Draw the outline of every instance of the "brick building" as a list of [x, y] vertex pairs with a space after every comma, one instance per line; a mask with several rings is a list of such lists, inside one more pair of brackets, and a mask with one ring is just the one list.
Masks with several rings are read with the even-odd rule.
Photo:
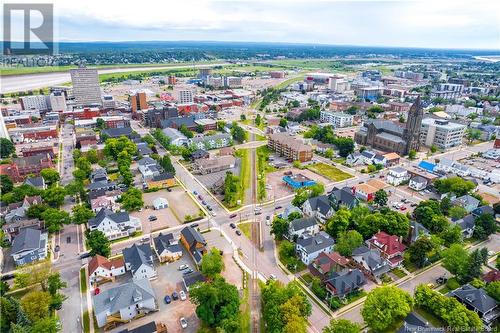
[[52, 160], [49, 154], [41, 154], [32, 156], [20, 158], [14, 158], [10, 164], [6, 164], [0, 165], [0, 173], [8, 176], [15, 182], [19, 182], [23, 181], [26, 176], [32, 174], [38, 175], [42, 169], [54, 167]]
[[295, 160], [302, 162], [311, 161], [313, 154], [313, 150], [311, 146], [306, 145], [299, 140], [294, 138], [289, 135], [285, 133], [276, 133], [269, 135], [268, 147], [276, 152], [281, 156], [283, 156], [288, 159]]

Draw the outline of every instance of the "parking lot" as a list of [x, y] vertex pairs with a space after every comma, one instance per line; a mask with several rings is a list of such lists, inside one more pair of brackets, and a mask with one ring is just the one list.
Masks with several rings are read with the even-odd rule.
[[267, 174], [266, 177], [267, 179], [266, 184], [271, 186], [267, 190], [268, 199], [275, 197], [279, 198], [290, 195], [294, 193], [293, 189], [286, 185], [283, 181], [284, 173], [290, 171], [294, 174], [301, 174], [317, 182], [322, 182], [320, 183], [327, 184], [331, 182], [329, 180], [311, 171], [306, 169], [302, 170], [295, 168], [286, 168]]
[[494, 160], [480, 157], [471, 157], [460, 160], [459, 162], [465, 165], [477, 168], [478, 169], [486, 172], [490, 172], [494, 169], [498, 168], [498, 162]]
[[235, 164], [234, 168], [223, 170], [217, 172], [213, 172], [208, 174], [203, 175], [197, 174], [195, 176], [198, 180], [204, 184], [208, 189], [212, 189], [214, 185], [223, 182], [223, 179], [225, 179], [226, 174], [229, 170], [230, 171], [235, 175], [239, 176], [240, 174], [240, 170], [241, 160], [240, 158], [236, 158]]
[[[161, 264], [155, 259], [155, 266], [159, 277], [151, 282], [155, 295], [159, 309], [159, 311], [149, 314], [144, 317], [109, 331], [113, 333], [121, 332], [125, 327], [129, 328], [134, 328], [152, 321], [160, 322], [166, 324], [169, 332], [197, 332], [199, 325], [199, 320], [195, 313], [195, 305], [189, 301], [189, 295], [186, 291], [187, 296], [187, 300], [183, 301], [179, 300], [174, 300], [169, 304], [165, 304], [164, 297], [170, 295], [175, 291], [185, 290], [182, 280], [182, 271], [178, 271], [178, 267], [183, 264], [187, 264], [190, 268], [195, 268], [194, 263], [188, 253], [183, 250], [183, 256], [178, 260], [172, 263]], [[114, 287], [131, 279], [131, 274], [127, 273], [123, 276], [119, 277], [115, 283], [108, 283], [101, 285], [101, 289], [104, 290]], [[182, 316], [188, 321], [188, 326], [185, 330], [181, 328], [179, 320]]]

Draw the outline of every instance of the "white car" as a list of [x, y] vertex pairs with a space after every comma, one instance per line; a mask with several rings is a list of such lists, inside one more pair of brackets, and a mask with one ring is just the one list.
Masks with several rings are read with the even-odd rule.
[[180, 324], [183, 329], [187, 328], [188, 324], [185, 318], [183, 317], [181, 317], [180, 320]]
[[186, 293], [182, 290], [179, 292], [179, 296], [182, 301], [183, 301], [187, 299]]

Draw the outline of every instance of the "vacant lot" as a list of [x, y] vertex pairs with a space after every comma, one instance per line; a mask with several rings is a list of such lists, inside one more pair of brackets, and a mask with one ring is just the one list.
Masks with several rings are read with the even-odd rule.
[[317, 164], [312, 164], [307, 166], [308, 169], [314, 172], [327, 178], [332, 181], [337, 182], [345, 180], [353, 177], [352, 175], [342, 171], [335, 167], [331, 165], [323, 163], [315, 163]]
[[[324, 176], [320, 174], [307, 169], [301, 170], [297, 168], [288, 168], [284, 169], [281, 169], [277, 171], [266, 174], [266, 184], [272, 187], [266, 189], [267, 200], [272, 200], [274, 195], [277, 198], [279, 198], [293, 194], [294, 192], [290, 187], [286, 186], [283, 181], [284, 173], [290, 171], [294, 174], [301, 174], [317, 182], [322, 182], [320, 183], [326, 184], [330, 182], [330, 180]], [[349, 176], [349, 178], [353, 176]]]

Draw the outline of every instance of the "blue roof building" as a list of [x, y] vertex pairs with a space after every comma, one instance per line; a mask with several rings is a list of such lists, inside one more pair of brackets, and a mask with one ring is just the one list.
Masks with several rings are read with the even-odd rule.
[[297, 189], [314, 185], [317, 183], [315, 181], [301, 174], [295, 174], [297, 175], [293, 175], [285, 176], [284, 175], [283, 180], [286, 184], [294, 189]]
[[435, 167], [436, 167], [436, 164], [426, 161], [421, 161], [418, 165], [418, 167], [428, 172], [433, 172]]

